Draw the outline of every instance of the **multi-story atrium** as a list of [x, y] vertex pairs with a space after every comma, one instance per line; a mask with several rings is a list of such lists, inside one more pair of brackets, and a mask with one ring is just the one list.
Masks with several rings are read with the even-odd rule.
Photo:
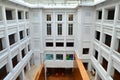
[[120, 0], [0, 0], [0, 80], [120, 80]]

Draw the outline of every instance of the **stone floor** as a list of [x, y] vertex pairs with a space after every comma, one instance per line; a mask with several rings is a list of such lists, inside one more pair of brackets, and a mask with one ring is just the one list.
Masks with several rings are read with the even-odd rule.
[[39, 69], [39, 67], [34, 65], [30, 67], [32, 68], [31, 69], [25, 73], [25, 80], [33, 80], [36, 73]]
[[[33, 80], [36, 73], [39, 69], [39, 66], [37, 66], [33, 65], [32, 67], [31, 65], [31, 69], [25, 73], [25, 80]], [[61, 76], [56, 76], [58, 77], [54, 76], [50, 76], [49, 78], [48, 76], [48, 80], [71, 80], [70, 77], [71, 76], [63, 76], [65, 77]], [[94, 76], [92, 75], [90, 71], [87, 71], [88, 75], [90, 79], [90, 80], [94, 80]]]
[[73, 75], [56, 75], [58, 76], [54, 75], [52, 75], [48, 77], [47, 80], [74, 80]]

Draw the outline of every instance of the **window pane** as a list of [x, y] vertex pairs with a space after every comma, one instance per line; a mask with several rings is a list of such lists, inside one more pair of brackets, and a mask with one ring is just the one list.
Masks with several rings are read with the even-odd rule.
[[110, 47], [111, 45], [111, 39], [112, 39], [111, 35], [105, 34], [105, 44]]
[[21, 31], [19, 32], [20, 38], [20, 40], [24, 38], [24, 36], [23, 31]]
[[72, 42], [67, 42], [66, 45], [68, 47], [74, 47], [74, 43]]
[[47, 14], [47, 21], [51, 21], [51, 15], [49, 14]]
[[83, 48], [83, 54], [89, 54], [89, 48]]
[[18, 64], [18, 60], [16, 55], [12, 60], [13, 67], [14, 67]]
[[51, 24], [47, 24], [47, 35], [51, 35]]
[[115, 9], [108, 9], [107, 12], [108, 10], [108, 14], [107, 19], [109, 20], [113, 20], [114, 19]]
[[108, 62], [104, 57], [102, 63], [103, 68], [107, 71]]
[[98, 11], [97, 13], [98, 15], [98, 19], [102, 19], [102, 11]]
[[10, 10], [6, 10], [6, 19], [9, 20], [13, 20], [13, 17], [12, 12], [14, 11]]
[[53, 60], [53, 54], [46, 54], [46, 60]]
[[57, 17], [58, 21], [62, 21], [62, 14], [58, 14]]
[[95, 36], [97, 40], [100, 40], [100, 32], [98, 31], [97, 30], [95, 35], [97, 36]]
[[10, 45], [14, 44], [15, 42], [15, 34], [11, 34], [10, 36], [9, 34], [9, 41]]
[[53, 42], [46, 42], [46, 47], [53, 47]]
[[66, 54], [66, 60], [73, 60], [73, 54]]
[[58, 24], [58, 35], [62, 35], [62, 24]]
[[29, 28], [28, 30], [27, 28], [26, 31], [27, 36], [29, 36], [30, 32]]
[[25, 12], [25, 18], [28, 19], [29, 19], [29, 12]]
[[63, 60], [63, 54], [56, 54], [56, 60]]
[[22, 19], [22, 12], [20, 11], [18, 11], [18, 19]]
[[64, 47], [64, 43], [62, 42], [56, 42], [56, 47]]
[[2, 39], [4, 38], [0, 38], [0, 51], [4, 49], [3, 47], [3, 43]]
[[68, 35], [73, 35], [73, 24], [68, 24]]
[[94, 56], [97, 60], [98, 58], [98, 52], [99, 51], [95, 50], [95, 55]]
[[0, 69], [0, 80], [4, 80], [4, 79], [7, 75], [8, 73], [6, 67], [6, 65], [1, 68]]
[[69, 14], [68, 19], [69, 21], [73, 21], [73, 14]]

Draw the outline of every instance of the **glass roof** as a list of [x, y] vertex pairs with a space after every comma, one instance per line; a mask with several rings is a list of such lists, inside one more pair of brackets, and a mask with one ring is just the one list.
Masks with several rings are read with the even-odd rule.
[[72, 5], [84, 3], [92, 3], [96, 0], [22, 0], [31, 4], [39, 4], [52, 5]]

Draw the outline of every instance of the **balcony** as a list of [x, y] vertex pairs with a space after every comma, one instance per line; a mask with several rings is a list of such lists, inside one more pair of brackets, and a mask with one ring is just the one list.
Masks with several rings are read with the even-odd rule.
[[[70, 79], [75, 80], [90, 80], [86, 71], [81, 60], [77, 58], [76, 54], [75, 56], [74, 67], [72, 68], [67, 68], [69, 69], [63, 68], [47, 68], [47, 72], [45, 73], [44, 69], [44, 65], [43, 63], [39, 70], [36, 74], [34, 78], [34, 80], [44, 80], [46, 78], [48, 80], [72, 80]], [[72, 74], [69, 74], [70, 73]]]
[[7, 24], [16, 24], [16, 20], [7, 20]]
[[114, 24], [114, 20], [105, 20], [104, 23], [104, 25], [112, 26]]

